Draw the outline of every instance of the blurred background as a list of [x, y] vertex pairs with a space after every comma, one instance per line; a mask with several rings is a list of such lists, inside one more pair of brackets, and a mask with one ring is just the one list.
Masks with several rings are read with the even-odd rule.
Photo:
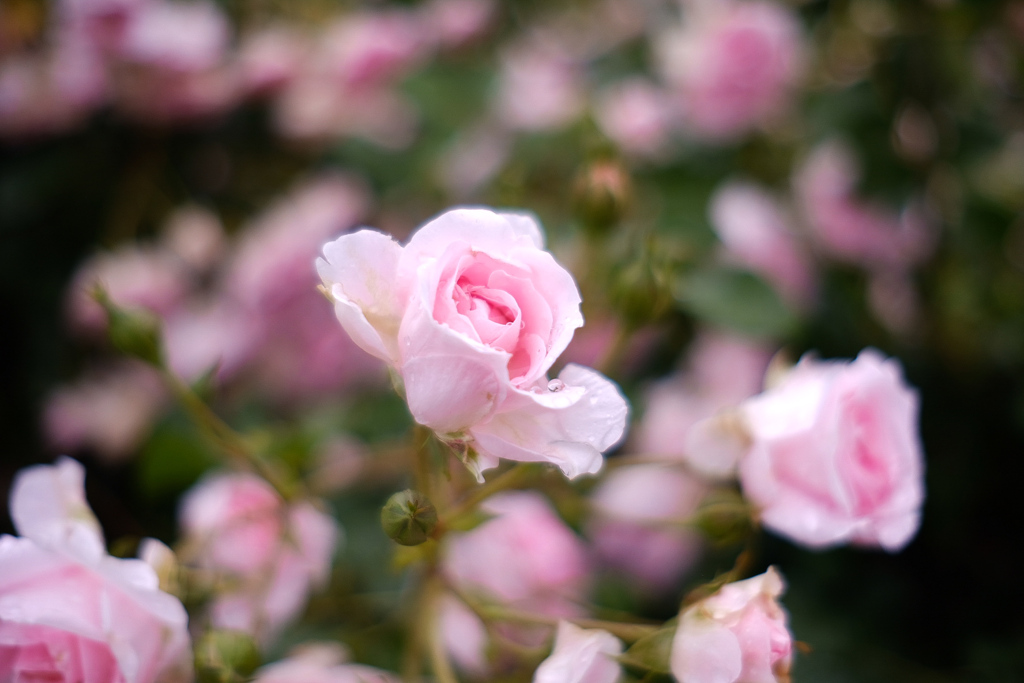
[[[87, 464], [89, 497], [115, 549], [148, 534], [174, 541], [176, 501], [217, 459], [148, 367], [118, 355], [107, 341], [105, 315], [88, 293], [99, 281], [118, 305], [147, 309], [161, 320], [169, 363], [233, 425], [260, 439], [267, 453], [321, 485], [349, 537], [331, 587], [279, 648], [312, 633], [340, 636], [366, 661], [388, 665], [394, 657], [390, 631], [367, 629], [374, 608], [364, 596], [396, 587], [399, 576], [380, 571], [392, 548], [377, 526], [378, 507], [400, 480], [384, 456], [408, 438], [412, 422], [381, 367], [349, 341], [318, 291], [313, 262], [323, 242], [362, 224], [404, 236], [438, 212], [461, 203], [534, 211], [548, 232], [549, 246], [579, 280], [586, 321], [567, 357], [605, 370], [630, 396], [638, 426], [650, 421], [665, 381], [689, 391], [669, 418], [685, 422], [739, 370], [714, 367], [702, 347], [740, 343], [767, 358], [776, 352], [850, 358], [869, 345], [898, 358], [919, 395], [928, 484], [923, 526], [900, 555], [846, 548], [813, 553], [766, 534], [756, 562], [781, 566], [793, 632], [812, 649], [795, 665], [796, 682], [1024, 681], [1024, 584], [1019, 578], [1024, 537], [1024, 152], [1024, 2], [999, 0], [559, 0], [427, 0], [423, 2], [112, 0], [5, 0], [0, 7], [0, 400], [0, 491], [18, 468], [66, 453]], [[613, 575], [598, 584], [595, 601], [660, 620], [673, 616], [681, 594], [723, 566], [713, 551], [660, 597], [634, 595]], [[13, 531], [3, 508], [0, 531]]]

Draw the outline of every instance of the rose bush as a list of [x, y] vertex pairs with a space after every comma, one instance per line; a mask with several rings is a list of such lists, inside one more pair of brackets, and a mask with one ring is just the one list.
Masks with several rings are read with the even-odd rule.
[[39, 465], [22, 471], [15, 477], [10, 500], [11, 517], [21, 537], [0, 536], [0, 681], [46, 681], [56, 683], [168, 683], [192, 680], [190, 641], [187, 629], [187, 614], [178, 599], [159, 590], [157, 574], [142, 560], [109, 557], [98, 523], [84, 499], [84, 469], [72, 459], [61, 458], [52, 466]]
[[793, 540], [816, 548], [849, 542], [897, 551], [906, 545], [918, 529], [923, 498], [923, 458], [917, 426], [918, 400], [916, 392], [904, 383], [898, 363], [868, 348], [853, 361], [819, 361], [806, 356], [785, 376], [779, 385], [744, 403], [742, 411], [753, 444], [740, 463], [740, 478], [745, 496], [759, 509], [763, 525]]
[[528, 215], [456, 208], [420, 227], [404, 248], [388, 236], [368, 229], [345, 235], [326, 245], [317, 266], [340, 323], [363, 349], [389, 363], [401, 376], [412, 417], [449, 442], [467, 447], [467, 465], [477, 471], [496, 466], [498, 459], [553, 462], [569, 477], [598, 471], [602, 465], [601, 453], [614, 445], [624, 433], [628, 407], [616, 386], [602, 375], [583, 367], [569, 364], [554, 381], [546, 374], [582, 323], [580, 296], [571, 275], [545, 250], [539, 225]]
[[771, 566], [766, 573], [746, 580], [725, 585], [715, 594], [696, 603], [682, 612], [672, 647], [670, 661], [672, 674], [681, 683], [788, 683], [792, 656], [792, 637], [788, 630], [786, 613], [776, 601], [784, 588], [782, 577]]

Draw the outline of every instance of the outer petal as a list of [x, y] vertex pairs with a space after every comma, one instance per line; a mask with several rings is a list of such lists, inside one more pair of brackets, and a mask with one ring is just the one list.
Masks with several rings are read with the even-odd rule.
[[21, 470], [16, 476], [12, 487], [10, 507], [12, 520], [19, 533], [44, 547], [65, 551], [90, 562], [98, 561], [105, 553], [105, 544], [99, 524], [85, 500], [84, 483], [84, 469], [77, 461], [61, 456], [53, 466], [39, 465]]
[[475, 427], [471, 431], [480, 450], [494, 456], [521, 461], [551, 462], [559, 466], [569, 478], [599, 471], [603, 463], [601, 453], [609, 449], [622, 438], [627, 423], [628, 405], [614, 383], [593, 370], [570, 364], [561, 373], [558, 380], [565, 387], [557, 391], [530, 390], [526, 391], [514, 390], [498, 414], [488, 422]]
[[566, 621], [560, 621], [553, 651], [549, 657], [540, 664], [533, 678], [533, 683], [615, 683], [621, 676], [621, 667], [615, 658], [622, 653], [623, 647], [619, 640], [606, 631], [581, 629]]
[[679, 683], [735, 683], [742, 672], [743, 663], [740, 645], [735, 635], [726, 627], [697, 615], [691, 614], [683, 617], [673, 642], [670, 660], [671, 671]]
[[387, 235], [370, 230], [361, 230], [340, 237], [324, 247], [324, 258], [317, 260], [317, 271], [335, 302], [335, 312], [343, 327], [360, 347], [369, 353], [394, 365], [398, 362], [397, 335], [402, 316], [403, 306], [397, 287], [399, 261], [402, 255], [402, 247]]
[[[499, 257], [518, 247], [524, 247], [540, 250], [543, 246], [543, 238], [539, 227], [529, 214], [499, 213], [483, 208], [460, 208], [448, 211], [433, 219], [415, 232], [405, 248], [403, 262], [419, 263], [422, 259], [439, 256], [452, 242], [462, 241], [471, 245], [476, 249]], [[413, 269], [403, 266], [403, 273], [411, 273]]]

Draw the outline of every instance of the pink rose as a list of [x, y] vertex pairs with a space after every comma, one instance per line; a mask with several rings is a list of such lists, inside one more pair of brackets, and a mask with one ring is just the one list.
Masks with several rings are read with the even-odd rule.
[[670, 151], [670, 140], [675, 118], [668, 94], [643, 78], [637, 77], [622, 81], [607, 88], [598, 97], [594, 110], [596, 121], [606, 135], [610, 138], [627, 154], [647, 159], [664, 159]]
[[682, 612], [672, 648], [670, 662], [672, 674], [681, 683], [788, 683], [791, 661], [792, 637], [788, 630], [786, 613], [775, 600], [784, 590], [782, 578], [771, 566], [765, 574], [723, 586], [717, 593], [696, 603]]
[[84, 498], [84, 469], [74, 460], [62, 457], [52, 466], [35, 466], [22, 471], [15, 477], [10, 500], [11, 518], [22, 537], [0, 536], [0, 681], [52, 681], [56, 683], [168, 683], [192, 680], [190, 643], [187, 628], [187, 614], [178, 599], [159, 590], [157, 574], [143, 561], [108, 556], [99, 525]]
[[210, 609], [214, 626], [249, 631], [265, 642], [272, 640], [284, 625], [295, 617], [303, 607], [309, 592], [325, 583], [330, 573], [331, 561], [340, 533], [334, 520], [305, 500], [287, 505], [267, 482], [252, 474], [216, 474], [202, 481], [182, 498], [180, 519], [186, 541], [194, 551], [197, 564], [232, 579], [234, 587], [218, 595]]
[[623, 645], [619, 640], [606, 631], [598, 630], [585, 630], [565, 621], [560, 621], [558, 627], [554, 647], [551, 655], [540, 664], [535, 673], [532, 683], [615, 683], [621, 678], [622, 670], [616, 658], [623, 653]]
[[668, 83], [678, 94], [685, 124], [697, 135], [716, 140], [731, 138], [744, 133], [780, 113], [799, 79], [802, 68], [800, 23], [790, 10], [775, 2], [736, 0], [716, 0], [711, 2], [687, 2], [685, 26], [664, 34], [661, 43], [661, 69]]
[[897, 551], [907, 544], [918, 528], [923, 497], [923, 456], [917, 428], [918, 406], [917, 393], [904, 382], [898, 362], [869, 349], [861, 352], [856, 360], [823, 362], [805, 356], [774, 388], [747, 401], [741, 408], [753, 445], [740, 463], [740, 477], [745, 496], [759, 509], [764, 526], [800, 543], [816, 548], [850, 542]]
[[317, 266], [342, 326], [363, 349], [391, 364], [402, 378], [412, 417], [452, 443], [468, 445], [467, 465], [480, 470], [496, 466], [499, 457], [522, 461], [547, 461], [558, 465], [568, 477], [599, 471], [603, 461], [601, 455], [620, 439], [625, 429], [628, 406], [614, 384], [590, 369], [569, 364], [556, 380], [548, 380], [547, 372], [582, 323], [580, 296], [571, 275], [544, 249], [539, 225], [528, 215], [458, 208], [441, 215], [418, 230], [404, 248], [387, 236], [367, 229], [344, 236], [326, 245]]

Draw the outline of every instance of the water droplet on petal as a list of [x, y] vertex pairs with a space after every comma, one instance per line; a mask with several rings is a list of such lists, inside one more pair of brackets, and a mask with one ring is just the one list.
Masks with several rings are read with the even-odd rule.
[[554, 379], [548, 382], [548, 390], [552, 392], [556, 392], [560, 391], [565, 388], [564, 382], [559, 379]]

